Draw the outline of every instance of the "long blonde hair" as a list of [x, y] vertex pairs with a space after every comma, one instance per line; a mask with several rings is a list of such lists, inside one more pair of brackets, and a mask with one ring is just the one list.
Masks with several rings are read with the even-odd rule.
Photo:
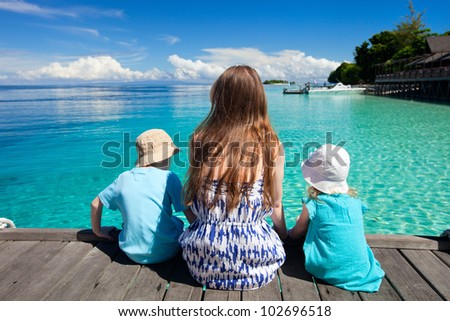
[[[219, 186], [226, 185], [227, 203], [227, 208], [235, 208], [240, 201], [241, 193], [246, 193], [246, 187], [254, 183], [258, 178], [258, 164], [262, 163], [264, 207], [272, 207], [273, 195], [273, 172], [275, 168], [275, 161], [279, 153], [280, 142], [272, 127], [268, 116], [266, 95], [261, 81], [256, 71], [252, 67], [239, 65], [228, 68], [215, 82], [212, 87], [210, 93], [211, 108], [209, 113], [196, 129], [190, 141], [190, 165], [184, 190], [185, 198], [187, 205], [191, 205], [195, 197], [199, 198], [211, 207], [217, 201], [220, 188], [212, 202], [207, 200], [205, 195], [201, 191], [214, 180]], [[220, 167], [220, 172], [212, 170]]]

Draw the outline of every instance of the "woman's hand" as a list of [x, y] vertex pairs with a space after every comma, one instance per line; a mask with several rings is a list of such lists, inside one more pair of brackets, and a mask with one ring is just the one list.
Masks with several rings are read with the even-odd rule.
[[279, 148], [279, 152], [278, 156], [276, 160], [276, 167], [274, 171], [273, 178], [274, 199], [273, 200], [273, 212], [271, 216], [274, 226], [274, 228], [282, 241], [288, 237], [283, 208], [282, 201], [284, 172], [284, 165], [285, 161], [284, 150], [283, 146], [280, 143]]

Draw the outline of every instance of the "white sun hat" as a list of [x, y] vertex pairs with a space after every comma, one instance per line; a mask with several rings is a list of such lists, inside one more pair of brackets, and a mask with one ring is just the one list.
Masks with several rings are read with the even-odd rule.
[[164, 130], [160, 129], [152, 129], [144, 132], [137, 137], [136, 142], [136, 146], [138, 153], [138, 166], [142, 167], [150, 165], [154, 163], [158, 163], [173, 156], [174, 155], [179, 152], [179, 148], [174, 144], [171, 138]]
[[308, 159], [302, 163], [302, 172], [306, 182], [321, 192], [328, 194], [340, 194], [347, 193], [349, 188], [346, 180], [349, 172], [350, 164], [350, 157], [346, 150], [342, 146], [338, 146], [330, 144], [325, 144], [312, 153]]

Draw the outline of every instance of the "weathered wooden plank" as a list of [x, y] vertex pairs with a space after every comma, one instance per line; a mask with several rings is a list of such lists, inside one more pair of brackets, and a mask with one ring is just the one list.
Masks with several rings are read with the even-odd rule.
[[16, 258], [13, 263], [8, 265], [7, 268], [2, 271], [2, 281], [0, 284], [0, 300], [7, 297], [9, 292], [13, 291], [17, 283], [22, 284], [27, 278], [36, 277], [35, 274], [39, 269], [67, 244], [62, 242], [52, 242], [48, 244], [44, 242], [32, 247], [21, 255], [22, 256]]
[[187, 266], [181, 255], [178, 255], [176, 259], [174, 273], [170, 277], [169, 286], [164, 297], [164, 301], [199, 301], [202, 299], [203, 291], [202, 287], [199, 283], [194, 280], [190, 274]]
[[423, 301], [438, 301], [442, 299], [427, 283], [406, 260], [400, 253], [400, 252], [394, 249], [379, 249], [375, 248], [373, 251], [390, 281], [397, 292], [403, 300], [412, 301], [416, 300]]
[[433, 253], [441, 259], [446, 265], [450, 267], [450, 252], [437, 251], [433, 251]]
[[385, 277], [382, 282], [380, 286], [380, 288], [378, 292], [374, 293], [358, 292], [362, 300], [367, 301], [399, 301], [402, 299], [388, 281], [389, 280]]
[[305, 270], [304, 263], [304, 255], [301, 247], [297, 246], [285, 246], [286, 255], [287, 257], [285, 262], [278, 271], [281, 285], [283, 300], [288, 301], [319, 301], [320, 299], [317, 289], [310, 274]]
[[[35, 301], [39, 300], [52, 290], [53, 286], [74, 266], [92, 249], [92, 244], [81, 242], [71, 242], [65, 246], [50, 259], [46, 263], [41, 266], [37, 266], [27, 270], [25, 275], [20, 278], [2, 299], [3, 300], [22, 300], [20, 301], [31, 300]], [[40, 253], [35, 253], [35, 255], [40, 255]]]
[[[280, 270], [280, 277], [284, 300], [298, 300], [303, 301], [312, 300], [316, 301], [321, 300], [334, 300], [347, 301], [360, 300], [360, 298], [356, 292], [345, 291], [345, 290], [330, 285], [322, 280], [313, 277], [304, 269], [304, 256], [301, 243], [296, 246], [285, 246], [287, 260]], [[292, 275], [296, 276], [297, 279], [293, 278]], [[287, 278], [286, 275], [292, 276]]]
[[100, 241], [105, 241], [105, 240], [94, 235], [90, 229], [50, 228], [10, 228], [6, 229], [0, 229], [0, 240], [34, 241], [85, 241], [89, 242]]
[[[1, 245], [0, 252], [1, 259], [0, 262], [0, 274], [6, 269], [8, 265], [15, 264], [15, 261], [22, 256], [22, 254], [28, 251], [33, 247], [38, 245], [40, 243], [37, 241], [28, 241], [20, 242], [12, 241], [8, 241]], [[0, 282], [4, 281], [0, 277]]]
[[[104, 240], [94, 235], [90, 229], [67, 229], [51, 228], [10, 228], [6, 229], [0, 229], [0, 241], [19, 240], [26, 241], [24, 240], [33, 241], [37, 240], [46, 241], [84, 241], [91, 242]], [[424, 249], [446, 251], [450, 251], [450, 238], [427, 236], [397, 235], [389, 235], [367, 234], [366, 238], [370, 246], [376, 248], [390, 248], [413, 249]], [[121, 230], [117, 230], [116, 234]]]
[[326, 301], [359, 301], [361, 300], [357, 292], [347, 291], [331, 285], [327, 283], [320, 279], [314, 278], [316, 285], [318, 289], [321, 300]]
[[279, 286], [278, 275], [275, 275], [275, 278], [271, 282], [264, 286], [258, 289], [245, 291], [242, 291], [242, 300], [245, 301], [281, 301], [282, 297], [281, 296], [281, 291]]
[[441, 237], [424, 236], [402, 235], [387, 235], [371, 234], [367, 234], [366, 239], [368, 243], [371, 248], [384, 248], [407, 249], [416, 249], [437, 250], [446, 251], [450, 250], [450, 239]]
[[50, 241], [75, 241], [78, 239], [76, 237], [79, 229], [64, 229], [42, 228], [16, 228], [14, 229], [7, 229], [0, 231], [0, 239], [5, 240], [10, 240], [25, 241], [29, 240]]
[[118, 252], [119, 250], [117, 243], [109, 242], [100, 242], [89, 252], [84, 256], [82, 260], [63, 277], [55, 286], [52, 291], [42, 298], [43, 300], [58, 301], [74, 300], [76, 301], [85, 300], [93, 289], [101, 277], [103, 272], [111, 262]]
[[224, 290], [206, 289], [203, 300], [206, 301], [241, 301], [242, 297], [242, 291], [228, 291]]
[[162, 301], [166, 292], [166, 289], [169, 284], [169, 277], [173, 272], [175, 266], [176, 258], [174, 258], [166, 262], [158, 264], [147, 265], [143, 265], [137, 276], [133, 287], [129, 290], [125, 300], [148, 301]]
[[[94, 240], [91, 230], [68, 229], [64, 230], [52, 229], [36, 233], [27, 229], [14, 229], [18, 238], [35, 240], [48, 239], [53, 242], [21, 241], [9, 241], [2, 230], [0, 240], [0, 299], [7, 300], [110, 300], [198, 300], [202, 299], [207, 300], [273, 300], [274, 292], [282, 290], [282, 299], [299, 301], [320, 299], [319, 295], [310, 275], [305, 272], [301, 255], [302, 251], [297, 248], [288, 256], [285, 264], [277, 271], [281, 287], [274, 283], [255, 291], [229, 291], [209, 290], [203, 291], [200, 285], [192, 279], [181, 256], [157, 269], [153, 266], [134, 265], [137, 269], [134, 274], [129, 272], [129, 266], [115, 257], [119, 250], [116, 242], [100, 242], [92, 249], [92, 244], [72, 241], [63, 247], [61, 240]], [[447, 245], [438, 238], [400, 236], [388, 237], [385, 246], [397, 246], [405, 250], [400, 251], [375, 247], [374, 252], [387, 274], [379, 292], [373, 294], [348, 292], [325, 284], [317, 284], [323, 299], [350, 300], [356, 299], [371, 300], [440, 300], [449, 298], [448, 270], [450, 270], [450, 254], [443, 251], [432, 251], [412, 250], [408, 248], [443, 248]], [[381, 239], [386, 236], [377, 236], [375, 242], [382, 246]], [[170, 284], [166, 293], [167, 282]]]
[[445, 300], [450, 300], [450, 268], [436, 256], [430, 251], [418, 250], [401, 250], [401, 251], [416, 269], [420, 271], [420, 273], [433, 287]]
[[87, 296], [86, 300], [91, 301], [123, 301], [129, 290], [133, 286], [136, 278], [141, 266], [128, 258], [124, 252], [120, 251], [118, 255], [113, 260], [104, 271], [101, 277], [95, 285], [89, 296]]

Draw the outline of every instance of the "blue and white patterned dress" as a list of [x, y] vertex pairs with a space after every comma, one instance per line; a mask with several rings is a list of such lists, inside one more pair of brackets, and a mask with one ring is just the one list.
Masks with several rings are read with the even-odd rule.
[[263, 206], [263, 180], [259, 179], [250, 188], [248, 199], [244, 194], [237, 208], [226, 211], [226, 185], [218, 186], [217, 182], [213, 182], [208, 189], [204, 192], [208, 199], [213, 200], [216, 192], [220, 187], [220, 193], [217, 201], [213, 207], [209, 209], [207, 205], [196, 198], [193, 203], [192, 210], [197, 216], [197, 220], [181, 235], [179, 239], [183, 252], [183, 257], [187, 263], [191, 275], [200, 283], [209, 288], [232, 290], [239, 290], [256, 289], [269, 283], [276, 276], [276, 270], [285, 262], [285, 252], [281, 241], [276, 233], [264, 219], [272, 214], [273, 209], [265, 210]]

